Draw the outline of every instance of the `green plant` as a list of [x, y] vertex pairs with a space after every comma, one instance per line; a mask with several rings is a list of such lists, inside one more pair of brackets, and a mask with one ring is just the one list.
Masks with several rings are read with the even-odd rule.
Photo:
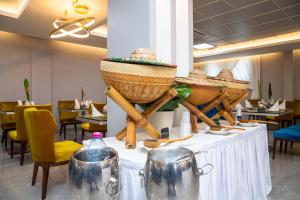
[[268, 92], [268, 96], [270, 100], [272, 97], [272, 86], [270, 81], [269, 83]]
[[86, 95], [84, 90], [85, 89], [81, 88], [81, 102], [85, 100]]
[[[176, 110], [179, 106], [180, 102], [181, 103], [191, 95], [192, 91], [192, 89], [187, 87], [187, 85], [185, 84], [175, 84], [171, 86], [176, 89], [177, 93], [177, 96], [170, 100], [161, 107], [158, 111], [172, 111]], [[139, 104], [139, 106], [143, 109], [147, 108], [150, 105], [148, 104]]]
[[29, 82], [27, 78], [25, 78], [24, 81], [24, 85], [26, 96], [27, 101], [30, 101], [31, 100], [30, 93], [30, 86]]

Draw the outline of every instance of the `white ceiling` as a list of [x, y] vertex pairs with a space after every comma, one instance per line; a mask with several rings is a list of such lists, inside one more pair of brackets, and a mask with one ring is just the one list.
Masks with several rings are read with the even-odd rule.
[[[46, 39], [50, 39], [49, 32], [53, 30], [52, 22], [57, 18], [64, 17], [65, 15], [65, 10], [71, 7], [72, 0], [31, 0], [28, 6], [21, 15], [18, 19], [0, 15], [0, 31], [4, 31], [11, 32], [27, 36]], [[69, 12], [69, 17], [79, 18], [84, 17], [92, 16], [96, 18], [96, 23], [90, 28], [92, 29], [102, 25], [106, 24], [107, 19], [107, 4], [108, 0], [79, 0], [80, 5], [81, 4], [89, 5], [90, 11], [88, 15], [83, 15], [73, 14]], [[80, 39], [68, 37], [66, 37], [56, 40], [62, 41], [93, 46], [99, 47], [106, 48], [106, 38], [105, 38], [92, 35], [88, 38], [84, 39]], [[0, 8], [2, 3], [4, 3], [11, 0], [0, 0]]]

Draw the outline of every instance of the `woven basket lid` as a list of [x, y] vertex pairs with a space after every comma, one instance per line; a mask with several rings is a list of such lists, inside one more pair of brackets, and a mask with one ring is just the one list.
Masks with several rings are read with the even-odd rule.
[[216, 76], [218, 77], [209, 77], [209, 78], [217, 80], [232, 82], [247, 84], [249, 83], [248, 81], [238, 80], [234, 79], [234, 77], [232, 71], [228, 69], [224, 69]]
[[128, 63], [138, 64], [151, 65], [161, 66], [175, 68], [178, 66], [160, 62], [162, 61], [158, 61], [156, 56], [152, 51], [151, 49], [143, 48], [139, 48], [134, 50], [133, 51], [129, 57], [121, 58], [116, 58], [106, 59], [104, 60], [110, 61]]
[[208, 79], [207, 78], [206, 73], [198, 69], [195, 69], [191, 72], [190, 73], [188, 77], [186, 77], [176, 78], [176, 81], [182, 83], [191, 84], [201, 86], [211, 86], [221, 87], [225, 86], [217, 83], [215, 83], [213, 82]]

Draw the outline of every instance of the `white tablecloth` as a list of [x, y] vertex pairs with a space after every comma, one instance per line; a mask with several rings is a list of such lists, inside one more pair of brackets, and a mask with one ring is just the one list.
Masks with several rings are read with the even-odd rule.
[[[258, 125], [260, 126], [248, 128], [246, 131], [233, 131], [236, 133], [228, 136], [224, 136], [208, 134], [201, 131], [190, 139], [186, 141], [171, 144], [170, 146], [184, 146], [194, 151], [207, 151], [207, 154], [200, 154], [196, 155], [198, 168], [208, 163], [213, 163], [214, 169], [210, 174], [200, 177], [200, 193], [198, 199], [205, 200], [261, 200], [266, 199], [272, 188], [270, 170], [267, 134], [267, 130], [265, 125]], [[144, 168], [147, 156], [147, 151], [143, 146], [142, 140], [137, 143], [137, 148], [133, 150], [125, 149], [125, 145], [123, 141], [119, 141], [112, 137], [110, 138], [105, 138], [106, 145], [113, 148], [119, 152], [120, 162], [122, 189], [120, 197], [121, 200], [139, 200], [146, 199], [145, 192], [140, 183], [139, 170]], [[175, 137], [173, 134], [178, 132], [178, 128], [171, 131], [173, 137]], [[144, 134], [139, 132], [138, 137], [143, 138]]]

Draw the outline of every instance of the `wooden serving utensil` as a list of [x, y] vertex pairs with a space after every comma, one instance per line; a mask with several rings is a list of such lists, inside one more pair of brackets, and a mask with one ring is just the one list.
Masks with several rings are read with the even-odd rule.
[[245, 123], [250, 123], [248, 122], [255, 123], [270, 124], [274, 125], [278, 125], [278, 123], [273, 121], [258, 120], [240, 120], [240, 122]]
[[146, 139], [144, 142], [144, 146], [150, 148], [156, 148], [160, 147], [160, 144], [163, 143], [171, 143], [175, 142], [182, 141], [186, 140], [194, 136], [192, 135], [190, 135], [185, 137], [174, 139]]
[[229, 126], [222, 126], [216, 125], [218, 126], [210, 126], [210, 130], [216, 131], [220, 131], [221, 129], [230, 130], [243, 130], [243, 131], [247, 129], [241, 128], [240, 128]]

